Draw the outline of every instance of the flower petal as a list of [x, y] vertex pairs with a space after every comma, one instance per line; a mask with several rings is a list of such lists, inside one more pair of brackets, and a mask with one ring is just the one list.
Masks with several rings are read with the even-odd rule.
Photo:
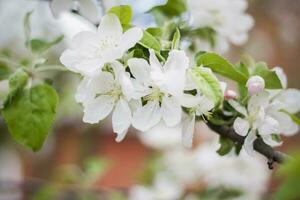
[[253, 111], [256, 112], [259, 107], [265, 108], [269, 103], [269, 93], [267, 92], [261, 92], [252, 96], [251, 97], [248, 102], [248, 110], [249, 112]]
[[180, 122], [182, 113], [182, 109], [178, 101], [173, 97], [164, 97], [162, 100], [161, 109], [162, 107], [162, 115], [164, 122], [165, 120], [166, 125], [170, 127], [174, 126]]
[[242, 136], [246, 136], [248, 133], [250, 126], [249, 122], [246, 120], [239, 117], [237, 118], [235, 119], [237, 120], [235, 120], [233, 125], [235, 132]]
[[263, 136], [262, 137], [262, 138], [264, 142], [272, 147], [280, 146], [282, 143], [283, 142], [278, 142], [272, 139], [272, 135], [265, 135]]
[[84, 105], [84, 113], [83, 120], [84, 122], [92, 124], [97, 123], [101, 120], [108, 116], [112, 110], [114, 106], [114, 101], [116, 100], [111, 97], [106, 95], [100, 95], [100, 96], [92, 100], [85, 104]]
[[285, 106], [285, 108], [284, 109], [291, 113], [296, 113], [300, 111], [300, 91], [296, 89], [287, 89], [280, 92], [280, 93], [276, 98], [276, 100], [282, 102]]
[[291, 136], [295, 134], [299, 131], [299, 127], [291, 118], [291, 117], [284, 113], [279, 111], [272, 113], [272, 117], [274, 117], [279, 124], [279, 133], [284, 135], [287, 136]]
[[182, 140], [183, 146], [187, 148], [191, 148], [193, 143], [193, 139], [195, 123], [195, 115], [191, 115], [193, 116], [186, 116], [184, 120], [183, 119], [182, 136]]
[[155, 125], [160, 121], [162, 113], [161, 114], [161, 109], [158, 101], [149, 101], [151, 102], [147, 102], [147, 104], [142, 107], [137, 109], [135, 113], [134, 111], [132, 122], [132, 125], [136, 128], [141, 131], [146, 131], [153, 127]]
[[229, 100], [228, 103], [238, 112], [242, 114], [246, 117], [248, 115], [247, 112], [246, 108], [244, 107], [236, 101], [234, 100]]
[[196, 108], [196, 115], [199, 116], [204, 114], [209, 111], [213, 109], [215, 105], [214, 101], [204, 96], [201, 96], [200, 102]]
[[83, 31], [76, 34], [72, 40], [72, 49], [76, 51], [78, 51], [87, 56], [94, 53], [98, 48], [99, 37], [98, 36], [95, 32], [89, 31]]
[[250, 156], [254, 156], [255, 155], [255, 151], [253, 145], [253, 144], [257, 137], [255, 133], [255, 130], [251, 130], [247, 136], [244, 142], [244, 145], [243, 146], [245, 150]]
[[71, 71], [82, 74], [83, 75], [90, 76], [94, 74], [97, 70], [101, 70], [103, 66], [101, 59], [91, 57], [87, 57], [87, 56], [81, 54], [80, 52], [68, 49], [67, 48], [62, 54], [60, 58], [60, 62]]
[[132, 115], [131, 116], [131, 111], [128, 104], [125, 100], [121, 98], [116, 105], [115, 109], [112, 116], [112, 121], [113, 131], [118, 134], [118, 138], [117, 136], [118, 141], [122, 141], [119, 139], [123, 139], [125, 136], [126, 132], [128, 129], [131, 123]]
[[259, 134], [262, 135], [269, 135], [275, 133], [279, 133], [280, 129], [279, 131], [279, 125], [278, 121], [273, 118], [269, 116], [266, 116], [262, 123], [260, 127], [258, 127]]
[[98, 28], [98, 34], [102, 37], [109, 37], [113, 39], [118, 39], [122, 36], [122, 32], [123, 32], [121, 24], [118, 18], [115, 14], [108, 14], [104, 16], [103, 16], [101, 20], [100, 24]]
[[145, 59], [137, 58], [131, 58], [133, 59], [129, 59], [128, 62], [127, 62], [131, 72], [136, 80], [140, 82], [141, 83], [149, 83], [149, 81], [150, 67], [148, 63]]
[[143, 32], [140, 28], [134, 27], [135, 28], [131, 28], [124, 33], [121, 38], [119, 46], [123, 51], [127, 51], [129, 48], [133, 47], [136, 43], [140, 41], [143, 36]]

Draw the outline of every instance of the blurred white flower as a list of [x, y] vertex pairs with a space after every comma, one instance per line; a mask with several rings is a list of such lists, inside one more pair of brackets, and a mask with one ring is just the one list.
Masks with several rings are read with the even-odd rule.
[[102, 19], [97, 32], [87, 31], [81, 32], [76, 35], [73, 39], [72, 44], [72, 48], [64, 51], [60, 58], [62, 64], [66, 66], [70, 70], [81, 74], [86, 76], [90, 76], [98, 70], [101, 70], [104, 64], [112, 62], [122, 57], [127, 50], [132, 47], [142, 38], [143, 34], [142, 30], [139, 28], [131, 28], [124, 33], [123, 33], [121, 24], [117, 16], [113, 14], [108, 14], [102, 18]]
[[120, 141], [124, 138], [131, 123], [132, 114], [129, 106], [128, 102], [131, 98], [133, 93], [133, 88], [129, 74], [125, 70], [124, 66], [118, 62], [115, 62], [111, 64], [114, 72], [114, 76], [111, 72], [100, 72], [91, 77], [84, 78], [78, 88], [76, 96], [77, 101], [83, 104], [84, 108], [84, 114], [83, 121], [91, 124], [96, 123], [105, 118], [114, 110], [112, 116], [112, 120], [113, 130], [117, 135], [116, 141]]
[[255, 75], [257, 76], [253, 76], [249, 78], [246, 84], [247, 90], [248, 88], [248, 92], [251, 96], [252, 95], [259, 93], [263, 91], [265, 87], [265, 82], [263, 78], [259, 76]]
[[228, 102], [239, 112], [244, 116], [244, 118], [238, 117], [235, 121], [233, 126], [235, 131], [242, 136], [246, 136], [246, 138], [243, 146], [247, 152], [252, 155], [254, 154], [253, 143], [256, 138], [257, 138], [256, 134], [258, 133], [266, 143], [272, 146], [275, 146], [279, 144], [272, 139], [272, 134], [279, 133], [280, 128], [279, 127], [279, 123], [274, 117], [271, 109], [269, 109], [270, 104], [269, 99], [269, 92], [261, 92], [250, 97], [248, 104], [247, 109], [243, 107], [238, 103], [232, 100]]
[[157, 124], [163, 119], [167, 126], [174, 126], [180, 122], [182, 113], [182, 110], [180, 102], [177, 97], [182, 96], [185, 85], [185, 74], [189, 64], [189, 60], [183, 51], [175, 50], [170, 51], [169, 56], [164, 66], [161, 65], [153, 50], [150, 50], [150, 65], [146, 60], [135, 58], [129, 60], [128, 63], [131, 72], [135, 78], [134, 80], [135, 92], [135, 99], [144, 98], [142, 99], [148, 103], [134, 111], [132, 125], [139, 130], [144, 131], [148, 130]]
[[171, 200], [180, 199], [180, 198], [183, 193], [183, 188], [181, 184], [180, 184], [175, 180], [168, 174], [164, 172], [159, 172], [155, 177], [153, 185], [148, 187], [144, 186], [137, 185], [132, 187], [129, 192], [129, 199], [132, 200], [142, 200], [140, 199], [147, 200]]
[[[190, 14], [192, 26], [196, 28], [202, 28], [209, 27], [213, 28], [216, 32], [217, 36], [216, 45], [221, 52], [222, 53], [228, 50], [229, 47], [228, 42], [232, 43], [236, 45], [242, 45], [247, 41], [248, 37], [248, 31], [254, 26], [254, 22], [251, 16], [245, 13], [247, 6], [247, 0], [188, 0], [187, 3]], [[218, 43], [222, 44], [222, 47], [218, 47]]]

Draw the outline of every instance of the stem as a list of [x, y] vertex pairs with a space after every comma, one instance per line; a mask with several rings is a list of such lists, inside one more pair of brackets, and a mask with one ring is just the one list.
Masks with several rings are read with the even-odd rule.
[[[254, 150], [266, 157], [268, 159], [268, 163], [269, 169], [273, 169], [273, 163], [276, 162], [281, 164], [286, 160], [290, 159], [291, 158], [287, 155], [281, 152], [275, 150], [270, 146], [264, 142], [261, 138], [257, 138], [254, 142], [253, 144]], [[245, 137], [241, 136], [234, 131], [234, 129], [227, 126], [223, 126], [215, 125], [210, 122], [207, 123], [207, 124], [211, 130], [212, 130], [218, 134], [229, 139], [238, 144], [243, 145], [244, 143]]]

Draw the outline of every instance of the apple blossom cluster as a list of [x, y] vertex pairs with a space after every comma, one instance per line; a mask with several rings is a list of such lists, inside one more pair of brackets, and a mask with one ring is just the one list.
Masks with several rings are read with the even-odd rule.
[[[60, 59], [62, 63], [70, 70], [81, 74], [83, 79], [78, 88], [76, 96], [76, 100], [83, 105], [84, 109], [83, 121], [91, 124], [96, 123], [105, 118], [112, 112], [112, 127], [117, 136], [116, 140], [121, 141], [125, 136], [129, 127], [132, 126], [141, 131], [146, 131], [156, 125], [162, 120], [168, 126], [172, 127], [180, 123], [183, 117], [183, 111], [182, 107], [191, 108], [189, 119], [187, 125], [187, 132], [183, 134], [183, 142], [186, 146], [190, 146], [192, 141], [193, 128], [196, 115], [201, 115], [213, 108], [214, 103], [210, 101], [198, 91], [196, 96], [183, 92], [187, 90], [195, 89], [192, 79], [188, 85], [187, 79], [189, 68], [189, 60], [184, 51], [174, 49], [169, 52], [168, 57], [164, 64], [158, 59], [154, 50], [149, 48], [149, 61], [142, 58], [130, 58], [125, 63], [122, 59], [127, 51], [138, 43], [143, 36], [143, 31], [139, 28], [135, 27], [129, 29], [123, 33], [121, 24], [117, 16], [113, 14], [108, 14], [103, 17], [99, 26], [97, 32], [87, 31], [78, 33], [73, 39], [72, 44], [72, 48], [64, 51]], [[212, 73], [209, 69], [202, 69]]]
[[[271, 70], [263, 63], [249, 63], [242, 61], [235, 66], [217, 54], [209, 52], [199, 52], [194, 56], [195, 66], [184, 50], [179, 49], [180, 45], [180, 32], [177, 27], [174, 32], [170, 47], [162, 49], [159, 38], [131, 24], [129, 20], [117, 14], [122, 7], [112, 8], [118, 12], [110, 12], [103, 17], [97, 30], [79, 32], [72, 40], [71, 48], [64, 51], [60, 58], [61, 63], [71, 71], [78, 73], [83, 77], [76, 94], [76, 101], [82, 104], [84, 113], [83, 122], [95, 124], [112, 114], [112, 130], [117, 134], [116, 141], [122, 141], [131, 125], [141, 132], [146, 132], [159, 125], [174, 128], [180, 127], [184, 147], [192, 147], [195, 123], [199, 120], [220, 125], [231, 125], [237, 133], [246, 138], [243, 146], [250, 155], [253, 151], [253, 142], [257, 137], [262, 138], [264, 142], [272, 146], [280, 144], [280, 135], [291, 135], [297, 132], [298, 128], [297, 120], [295, 115], [300, 109], [296, 102], [300, 100], [300, 92], [295, 89], [286, 89], [286, 78], [280, 68]], [[238, 83], [239, 93], [232, 90], [226, 90], [226, 83], [220, 82], [214, 73], [219, 74]], [[238, 39], [238, 33], [244, 30], [242, 26], [237, 28], [235, 33], [227, 32], [220, 27], [232, 41], [237, 43], [246, 40], [246, 35], [242, 33]], [[233, 7], [244, 12], [245, 4], [237, 0]], [[249, 25], [253, 21], [247, 16], [240, 17]], [[232, 20], [236, 15], [228, 16]], [[204, 16], [208, 13], [198, 12]], [[211, 8], [210, 13], [216, 9]]]

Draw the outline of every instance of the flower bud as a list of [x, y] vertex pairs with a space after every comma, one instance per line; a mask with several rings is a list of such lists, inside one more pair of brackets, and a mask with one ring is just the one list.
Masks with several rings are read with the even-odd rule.
[[231, 90], [227, 90], [224, 95], [225, 100], [227, 100], [236, 99], [237, 97], [237, 93], [235, 91]]
[[265, 87], [265, 82], [263, 78], [259, 76], [253, 76], [249, 78], [246, 84], [247, 90], [248, 88], [248, 93], [251, 95], [253, 95], [263, 91]]

